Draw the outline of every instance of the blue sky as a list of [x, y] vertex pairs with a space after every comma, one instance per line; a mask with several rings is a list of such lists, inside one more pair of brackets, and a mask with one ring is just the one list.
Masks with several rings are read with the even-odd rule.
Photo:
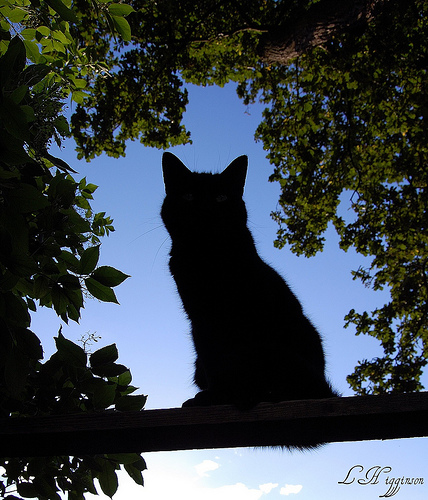
[[[148, 394], [147, 409], [176, 407], [197, 392], [191, 383], [193, 354], [188, 325], [167, 266], [170, 243], [159, 214], [164, 192], [161, 168], [161, 151], [143, 147], [139, 142], [129, 142], [126, 158], [114, 159], [103, 156], [88, 163], [76, 159], [73, 143], [69, 140], [60, 154], [78, 173], [76, 179], [86, 176], [88, 181], [98, 185], [93, 206], [96, 211], [105, 211], [114, 218], [115, 232], [102, 243], [100, 265], [111, 265], [132, 276], [115, 290], [121, 306], [87, 300], [80, 324], [63, 325], [63, 334], [75, 342], [88, 331], [102, 337], [94, 349], [113, 343], [118, 345], [120, 362], [131, 368], [134, 385], [140, 387], [140, 393]], [[277, 250], [273, 245], [277, 228], [269, 213], [276, 208], [280, 187], [267, 181], [272, 170], [260, 143], [253, 142], [254, 131], [261, 119], [262, 106], [256, 105], [246, 108], [235, 94], [233, 84], [222, 88], [189, 87], [190, 102], [185, 115], [185, 124], [192, 134], [193, 144], [170, 149], [193, 171], [222, 171], [237, 155], [246, 154], [249, 158], [249, 168], [244, 196], [249, 214], [249, 224], [261, 256], [284, 276], [302, 303], [306, 313], [322, 334], [326, 350], [328, 374], [335, 387], [346, 396], [353, 395], [345, 380], [359, 360], [382, 354], [375, 338], [355, 337], [353, 328], [343, 329], [344, 317], [352, 307], [358, 311], [371, 310], [384, 303], [388, 292], [372, 292], [351, 278], [350, 271], [365, 263], [363, 258], [352, 251], [344, 252], [338, 248], [338, 239], [333, 231], [328, 231], [325, 251], [311, 259], [293, 256], [287, 249]], [[266, 449], [238, 449], [151, 453], [144, 454], [149, 469], [144, 473], [145, 488], [138, 487], [125, 475], [121, 477], [117, 500], [133, 499], [158, 500], [174, 499], [269, 500], [287, 498], [294, 500], [375, 499], [387, 492], [386, 477], [425, 478], [425, 485], [404, 485], [394, 496], [398, 498], [426, 499], [428, 493], [427, 438], [416, 439], [330, 444], [314, 452], [288, 452]], [[61, 323], [52, 310], [40, 310], [33, 315], [32, 328], [41, 338], [47, 358], [54, 350], [53, 339]], [[383, 469], [377, 484], [357, 484], [358, 480], [373, 466], [392, 467], [388, 474]], [[361, 465], [364, 469], [350, 485], [339, 484], [354, 465]], [[347, 214], [346, 197], [342, 209]]]

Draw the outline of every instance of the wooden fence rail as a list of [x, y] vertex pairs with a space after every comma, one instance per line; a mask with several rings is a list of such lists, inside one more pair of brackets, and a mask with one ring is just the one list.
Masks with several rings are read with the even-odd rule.
[[179, 408], [130, 412], [105, 411], [101, 413], [0, 419], [0, 456], [8, 456], [73, 455], [199, 449], [308, 444], [318, 442], [336, 442], [404, 438], [428, 436], [428, 392], [396, 395], [366, 396], [284, 402], [276, 404], [263, 403], [248, 411], [241, 411], [232, 406], [222, 406], [191, 408]]

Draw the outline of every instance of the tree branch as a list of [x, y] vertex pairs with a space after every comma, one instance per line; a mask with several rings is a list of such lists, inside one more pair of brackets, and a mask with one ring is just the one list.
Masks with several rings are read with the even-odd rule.
[[291, 20], [262, 36], [258, 51], [262, 60], [267, 63], [289, 64], [291, 60], [303, 54], [311, 48], [322, 45], [331, 39], [334, 35], [352, 27], [361, 26], [373, 20], [379, 13], [383, 5], [387, 0], [340, 0], [321, 0], [299, 16], [293, 16]]

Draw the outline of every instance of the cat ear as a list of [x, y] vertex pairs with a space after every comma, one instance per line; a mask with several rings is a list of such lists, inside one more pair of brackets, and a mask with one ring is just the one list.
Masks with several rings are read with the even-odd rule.
[[232, 161], [229, 165], [221, 174], [223, 177], [227, 177], [229, 182], [233, 183], [243, 192], [244, 188], [247, 170], [248, 162], [248, 158], [245, 154]]
[[162, 159], [162, 165], [165, 188], [166, 193], [178, 188], [187, 179], [191, 172], [174, 154], [168, 152], [164, 152]]

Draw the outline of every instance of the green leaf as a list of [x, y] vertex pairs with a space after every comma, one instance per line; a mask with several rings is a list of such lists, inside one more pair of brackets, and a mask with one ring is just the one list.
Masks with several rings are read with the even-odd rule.
[[[79, 280], [75, 276], [67, 275], [61, 278], [67, 278], [67, 281], [62, 284], [63, 291], [68, 300], [67, 306], [65, 312], [69, 318], [75, 321], [78, 321], [80, 317], [80, 310], [83, 306], [83, 296]], [[78, 281], [74, 284], [73, 280]]]
[[74, 275], [68, 273], [63, 275], [58, 278], [58, 282], [62, 285], [64, 289], [72, 290], [76, 290], [80, 289], [80, 282], [78, 277]]
[[91, 367], [95, 367], [109, 363], [112, 363], [118, 359], [118, 352], [117, 348], [115, 344], [111, 344], [96, 351], [90, 356], [90, 363]]
[[0, 316], [7, 318], [8, 323], [14, 326], [18, 327], [22, 327], [27, 328], [30, 324], [30, 316], [28, 312], [28, 307], [24, 300], [20, 297], [15, 296], [12, 292], [8, 292], [0, 295]]
[[81, 233], [81, 234], [90, 232], [91, 228], [90, 227], [90, 223], [85, 219], [79, 215], [76, 211], [74, 207], [68, 209], [63, 209], [59, 212], [66, 216], [67, 216], [68, 222], [74, 229], [74, 233], [77, 234]]
[[50, 73], [51, 69], [50, 67], [44, 64], [35, 64], [27, 66], [24, 71], [22, 77], [26, 84], [31, 87], [35, 85], [41, 81], [46, 75]]
[[65, 116], [61, 115], [56, 117], [54, 121], [54, 125], [57, 130], [61, 135], [66, 136], [66, 137], [70, 135], [70, 131], [68, 122]]
[[25, 38], [23, 39], [26, 40], [34, 40], [36, 35], [36, 29], [32, 28], [26, 28], [20, 32], [21, 37]]
[[114, 287], [120, 284], [130, 276], [125, 274], [122, 272], [112, 267], [108, 266], [101, 266], [94, 271], [91, 276], [100, 283], [108, 287]]
[[111, 17], [115, 28], [121, 36], [124, 41], [131, 41], [131, 30], [130, 26], [128, 22], [125, 18], [113, 15]]
[[34, 295], [37, 299], [41, 299], [51, 292], [51, 285], [50, 281], [47, 277], [43, 276], [37, 276], [34, 281], [34, 286], [33, 291]]
[[107, 382], [101, 378], [92, 376], [88, 376], [86, 379], [81, 382], [80, 387], [82, 391], [82, 393], [87, 394], [93, 394], [99, 389], [103, 387], [107, 384]]
[[104, 302], [111, 302], [119, 304], [115, 295], [114, 291], [110, 288], [101, 284], [93, 278], [86, 278], [85, 283], [88, 290], [94, 297]]
[[116, 388], [115, 384], [110, 384], [106, 383], [102, 386], [98, 386], [93, 394], [93, 402], [95, 409], [105, 409], [113, 404], [116, 396]]
[[126, 464], [125, 463], [124, 468], [128, 474], [134, 481], [137, 485], [144, 486], [144, 481], [142, 473], [137, 469], [130, 464]]
[[11, 191], [9, 197], [11, 205], [17, 212], [22, 213], [34, 212], [47, 207], [50, 205], [48, 198], [40, 190], [29, 184], [21, 183], [18, 189]]
[[[52, 32], [50, 28], [46, 26], [39, 26], [36, 28], [36, 32], [40, 33], [43, 37], [48, 37], [50, 36]], [[39, 42], [41, 39], [40, 35], [37, 39], [38, 39]]]
[[73, 81], [74, 86], [81, 89], [86, 87], [87, 86], [87, 82], [83, 79], [79, 78], [74, 78]]
[[63, 44], [67, 45], [71, 43], [71, 40], [67, 38], [67, 37], [63, 32], [59, 30], [55, 30], [52, 34], [55, 39], [59, 41]]
[[26, 95], [28, 91], [28, 86], [26, 85], [21, 85], [11, 93], [11, 98], [15, 104], [20, 104], [23, 99]]
[[132, 464], [138, 462], [141, 456], [137, 453], [118, 453], [116, 454], [108, 454], [107, 457], [108, 459], [118, 463], [119, 464]]
[[[100, 253], [100, 246], [98, 245], [96, 246], [87, 248], [81, 256], [80, 261], [80, 274], [85, 275], [89, 275], [95, 268], [98, 262]], [[92, 295], [96, 296], [95, 294]], [[102, 300], [104, 299], [99, 299]]]
[[108, 5], [108, 9], [110, 13], [114, 16], [126, 16], [130, 14], [131, 12], [135, 12], [134, 8], [132, 6], [125, 4], [116, 3], [112, 3]]
[[109, 380], [110, 380], [117, 384], [118, 386], [125, 387], [129, 386], [132, 380], [132, 376], [130, 371], [128, 370], [118, 375], [120, 376], [110, 378]]
[[69, 299], [63, 288], [56, 284], [52, 286], [51, 293], [52, 302], [56, 313], [59, 315], [66, 313], [68, 304], [69, 304]]
[[58, 352], [60, 358], [69, 363], [73, 366], [86, 367], [87, 356], [84, 350], [79, 346], [64, 337], [60, 331], [57, 337], [54, 338]]
[[35, 111], [34, 110], [31, 106], [27, 105], [21, 105], [20, 107], [21, 109], [24, 113], [26, 117], [27, 122], [29, 123], [35, 121], [36, 119]]
[[9, 43], [7, 51], [0, 59], [0, 86], [4, 88], [7, 82], [14, 74], [18, 74], [24, 69], [26, 60], [26, 53], [25, 46], [21, 39], [16, 35]]
[[106, 364], [95, 366], [97, 367], [91, 367], [92, 374], [102, 377], [106, 377], [111, 378], [119, 375], [129, 370], [127, 367], [123, 365], [114, 363], [106, 363]]
[[46, 0], [46, 2], [53, 10], [57, 12], [64, 21], [67, 21], [77, 23], [78, 19], [76, 15], [72, 10], [67, 7], [59, 0]]
[[36, 312], [37, 310], [37, 308], [35, 302], [31, 299], [27, 297], [26, 300], [29, 310], [33, 311], [31, 312]]
[[85, 92], [81, 91], [72, 91], [72, 100], [76, 102], [78, 104], [83, 104], [87, 95]]
[[116, 401], [115, 405], [115, 409], [119, 411], [138, 411], [142, 410], [147, 400], [147, 396], [143, 395], [126, 395], [121, 397]]
[[3, 276], [0, 277], [0, 290], [3, 292], [12, 290], [16, 285], [19, 280], [19, 277], [13, 274], [8, 270], [6, 270], [3, 275]]
[[80, 262], [75, 255], [67, 250], [63, 250], [59, 256], [58, 255], [58, 259], [63, 261], [67, 264], [67, 268], [71, 271], [75, 273], [78, 273], [80, 268]]
[[4, 364], [4, 379], [6, 387], [13, 397], [19, 400], [22, 396], [22, 392], [24, 391], [30, 367], [29, 362], [29, 358], [14, 346], [6, 355], [6, 360]]
[[44, 498], [51, 500], [61, 500], [61, 497], [57, 493], [58, 489], [57, 488], [54, 480], [50, 480], [45, 476], [39, 475], [35, 475], [37, 476], [33, 479], [33, 483], [38, 493], [39, 499]]
[[14, 8], [10, 9], [8, 13], [6, 14], [9, 20], [13, 22], [14, 23], [20, 23], [25, 19], [28, 14], [25, 8], [21, 10], [20, 6], [15, 4]]
[[35, 165], [34, 161], [27, 153], [24, 148], [24, 141], [21, 139], [15, 137], [4, 130], [0, 136], [0, 148], [2, 152], [2, 160], [9, 165], [13, 166], [18, 165], [27, 164], [31, 164]]
[[14, 103], [11, 97], [7, 96], [3, 96], [2, 104], [0, 107], [0, 118], [6, 130], [15, 138], [27, 141], [30, 137], [27, 116], [20, 106]]
[[40, 62], [41, 56], [40, 51], [38, 46], [34, 41], [28, 40], [23, 40], [23, 42], [25, 46], [27, 57], [32, 61], [36, 63]]
[[44, 152], [44, 157], [53, 163], [55, 166], [64, 171], [69, 172], [78, 173], [70, 167], [65, 161], [59, 158], [53, 156], [49, 153], [48, 152]]
[[107, 460], [101, 460], [101, 470], [98, 476], [99, 483], [102, 490], [104, 494], [112, 498], [116, 492], [118, 487], [118, 481], [114, 465]]
[[[125, 396], [133, 393], [138, 390], [138, 388], [134, 386], [129, 385], [124, 387], [122, 386], [118, 386], [118, 391], [119, 389], [120, 396]], [[112, 379], [116, 378], [114, 377], [108, 377], [108, 380], [113, 380], [116, 384], [116, 381]]]
[[98, 188], [98, 186], [92, 183], [87, 184], [86, 179], [86, 177], [85, 176], [79, 183], [79, 189], [88, 193], [93, 194]]
[[18, 494], [25, 498], [34, 498], [39, 496], [37, 491], [35, 487], [32, 483], [26, 482], [21, 482], [17, 484], [17, 490]]
[[42, 346], [39, 339], [31, 330], [22, 328], [17, 328], [15, 331], [16, 343], [19, 350], [31, 359], [35, 360], [39, 360], [43, 358], [43, 351]]

